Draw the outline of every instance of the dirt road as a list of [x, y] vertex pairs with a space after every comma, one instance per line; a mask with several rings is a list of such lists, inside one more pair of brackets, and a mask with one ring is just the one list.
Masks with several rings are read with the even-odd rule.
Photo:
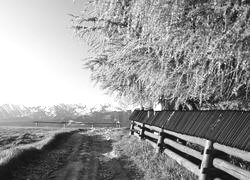
[[112, 148], [112, 142], [115, 141], [102, 131], [87, 131], [89, 132], [79, 131], [69, 136], [57, 143], [57, 145], [42, 153], [36, 158], [27, 160], [24, 165], [11, 173], [12, 175], [11, 179], [16, 180], [87, 180], [125, 180], [142, 179], [142, 174], [136, 170], [131, 161], [124, 157], [117, 157]]

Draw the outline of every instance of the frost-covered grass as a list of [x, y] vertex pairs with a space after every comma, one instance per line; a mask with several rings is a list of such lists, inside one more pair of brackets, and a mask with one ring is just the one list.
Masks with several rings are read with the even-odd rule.
[[21, 145], [34, 143], [51, 136], [52, 135], [56, 132], [61, 130], [58, 128], [43, 128], [17, 127], [0, 127], [0, 152], [7, 149], [19, 146]]
[[188, 180], [197, 179], [197, 176], [196, 176], [184, 168], [182, 167], [176, 162], [164, 154], [156, 154], [154, 149], [151, 145], [144, 141], [140, 141], [139, 139], [134, 136], [124, 135], [122, 139], [114, 144], [115, 151], [121, 156], [125, 156], [129, 158], [137, 165], [139, 169], [143, 171], [145, 175], [144, 178], [146, 180], [159, 180], [163, 179], [176, 180], [180, 179], [184, 180]]
[[47, 128], [17, 128], [7, 127], [5, 128], [1, 127], [0, 130], [0, 171], [6, 166], [10, 167], [19, 163], [20, 159], [24, 160], [27, 158], [31, 158], [34, 156], [36, 156], [45, 149], [55, 145], [58, 140], [59, 139], [75, 129], [69, 129]]

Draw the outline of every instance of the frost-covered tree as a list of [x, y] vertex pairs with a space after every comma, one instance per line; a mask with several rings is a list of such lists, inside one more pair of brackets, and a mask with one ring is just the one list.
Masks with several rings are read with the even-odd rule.
[[179, 107], [190, 109], [206, 107], [210, 108], [226, 102], [234, 102], [244, 108], [249, 102], [250, 70], [250, 8], [249, 1], [243, 0], [232, 1], [220, 0], [169, 0], [165, 1], [157, 0], [94, 0], [86, 4], [82, 14], [77, 16], [72, 15], [73, 28], [79, 36], [89, 44], [96, 56], [87, 59], [86, 65], [92, 72], [92, 79], [101, 84], [104, 89], [130, 99], [134, 102], [146, 103], [160, 101], [166, 108]]

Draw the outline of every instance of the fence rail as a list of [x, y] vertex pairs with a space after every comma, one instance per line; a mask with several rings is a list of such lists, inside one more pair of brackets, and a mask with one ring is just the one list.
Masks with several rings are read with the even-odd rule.
[[199, 177], [199, 180], [207, 180], [216, 178], [219, 179], [235, 179], [250, 180], [250, 172], [230, 163], [228, 160], [228, 156], [234, 156], [242, 159], [246, 161], [250, 162], [250, 154], [249, 152], [227, 146], [205, 139], [178, 133], [154, 126], [135, 121], [131, 121], [130, 132], [131, 130], [131, 135], [135, 135], [141, 139], [147, 141], [155, 148], [158, 153], [164, 153], [195, 174]]
[[[82, 122], [83, 123], [80, 123], [80, 125], [87, 125], [92, 127], [92, 128], [98, 125], [111, 125], [115, 127], [120, 128], [120, 123], [118, 122], [111, 123], [107, 122], [94, 123], [93, 121], [93, 123], [87, 122], [86, 123]], [[34, 121], [35, 125], [38, 126], [40, 125], [38, 124], [62, 124], [65, 128], [69, 122], [65, 121]], [[71, 123], [74, 124], [79, 124], [79, 123]]]

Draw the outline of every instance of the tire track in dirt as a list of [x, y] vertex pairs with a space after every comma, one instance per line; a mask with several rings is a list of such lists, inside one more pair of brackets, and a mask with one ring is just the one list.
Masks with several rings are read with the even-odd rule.
[[112, 141], [107, 139], [99, 133], [98, 134], [85, 132], [76, 132], [66, 139], [60, 144], [56, 147], [44, 153], [40, 156], [35, 159], [29, 160], [25, 165], [14, 172], [12, 178], [8, 180], [54, 180], [119, 180], [142, 179], [141, 177], [131, 177], [124, 166], [124, 158], [122, 163], [119, 159], [112, 155]]
[[94, 151], [95, 148], [93, 148], [94, 141], [93, 137], [85, 136], [79, 135], [81, 134], [76, 134], [74, 138], [78, 138], [77, 144], [73, 147], [73, 151], [70, 155], [68, 159], [67, 163], [64, 168], [55, 173], [58, 175], [56, 179], [57, 180], [76, 180], [80, 179], [85, 180], [95, 180], [96, 178], [97, 173], [98, 169], [98, 157], [97, 159], [96, 154]]
[[53, 173], [56, 178], [56, 180], [65, 180], [69, 179], [76, 180], [78, 179], [79, 172], [82, 170], [83, 166], [82, 162], [80, 161], [79, 160], [79, 154], [80, 148], [84, 140], [79, 133], [75, 133], [77, 134], [73, 134], [72, 137], [73, 141], [75, 142], [71, 148], [72, 150], [67, 159], [67, 164], [61, 169]]

